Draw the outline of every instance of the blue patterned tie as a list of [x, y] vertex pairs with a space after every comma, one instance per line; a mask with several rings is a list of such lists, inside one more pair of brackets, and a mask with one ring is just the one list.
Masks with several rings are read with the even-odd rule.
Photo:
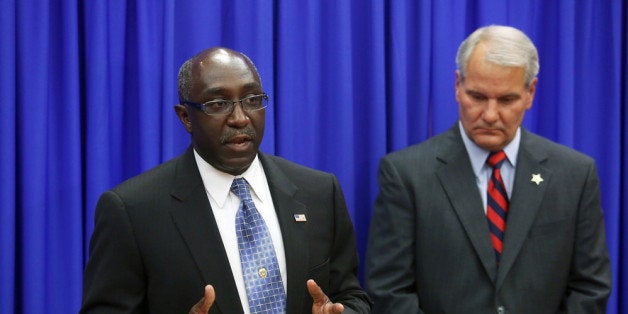
[[252, 199], [247, 181], [243, 178], [235, 178], [230, 190], [239, 197], [242, 201], [236, 216], [236, 231], [242, 267], [248, 300], [251, 313], [286, 313], [286, 299], [279, 266], [271, 237], [263, 218], [257, 210]]

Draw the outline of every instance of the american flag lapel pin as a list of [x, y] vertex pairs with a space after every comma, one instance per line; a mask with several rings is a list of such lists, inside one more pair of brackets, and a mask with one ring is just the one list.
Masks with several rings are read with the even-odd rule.
[[306, 215], [304, 214], [294, 214], [294, 218], [296, 222], [306, 222], [307, 220]]

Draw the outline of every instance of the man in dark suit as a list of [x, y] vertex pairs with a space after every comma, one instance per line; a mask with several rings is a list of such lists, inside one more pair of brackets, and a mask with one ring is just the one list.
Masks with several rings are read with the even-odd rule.
[[525, 34], [511, 27], [490, 26], [476, 30], [462, 43], [458, 51], [455, 91], [459, 109], [459, 121], [451, 129], [422, 143], [388, 155], [381, 160], [378, 176], [380, 191], [376, 199], [368, 243], [366, 265], [366, 286], [374, 301], [374, 313], [604, 313], [611, 288], [611, 271], [605, 236], [598, 178], [594, 161], [585, 155], [531, 133], [520, 127], [524, 114], [532, 105], [539, 66], [536, 48]]
[[[333, 175], [303, 167], [278, 157], [267, 155], [258, 151], [264, 131], [267, 96], [263, 91], [257, 69], [244, 54], [224, 48], [213, 48], [201, 52], [182, 65], [179, 74], [179, 103], [174, 109], [186, 130], [191, 134], [192, 144], [184, 154], [123, 183], [102, 195], [96, 208], [95, 227], [90, 244], [90, 257], [85, 271], [82, 313], [252, 313], [369, 313], [371, 300], [360, 287], [357, 277], [358, 262], [353, 228], [338, 181]], [[254, 232], [255, 241], [264, 243], [264, 253], [245, 258], [254, 245], [245, 232]], [[250, 281], [244, 259], [254, 260], [253, 281], [263, 287], [260, 293]], [[249, 214], [259, 219], [255, 222], [246, 220]], [[249, 192], [239, 195], [240, 187]], [[263, 219], [262, 227], [258, 224], [260, 215]]]

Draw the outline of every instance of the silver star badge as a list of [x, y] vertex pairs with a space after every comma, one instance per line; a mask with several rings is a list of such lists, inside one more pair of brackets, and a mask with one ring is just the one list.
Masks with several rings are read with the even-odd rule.
[[532, 174], [531, 182], [532, 182], [536, 183], [537, 187], [539, 184], [545, 180], [541, 177], [541, 174]]

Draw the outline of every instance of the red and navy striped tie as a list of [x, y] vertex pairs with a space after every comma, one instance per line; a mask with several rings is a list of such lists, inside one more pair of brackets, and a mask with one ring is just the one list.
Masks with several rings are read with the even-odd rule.
[[491, 177], [488, 183], [487, 204], [487, 215], [491, 238], [496, 257], [497, 264], [499, 265], [503, 245], [503, 241], [509, 204], [507, 193], [501, 176], [500, 167], [507, 158], [503, 150], [496, 152], [491, 152], [486, 162], [493, 168]]

